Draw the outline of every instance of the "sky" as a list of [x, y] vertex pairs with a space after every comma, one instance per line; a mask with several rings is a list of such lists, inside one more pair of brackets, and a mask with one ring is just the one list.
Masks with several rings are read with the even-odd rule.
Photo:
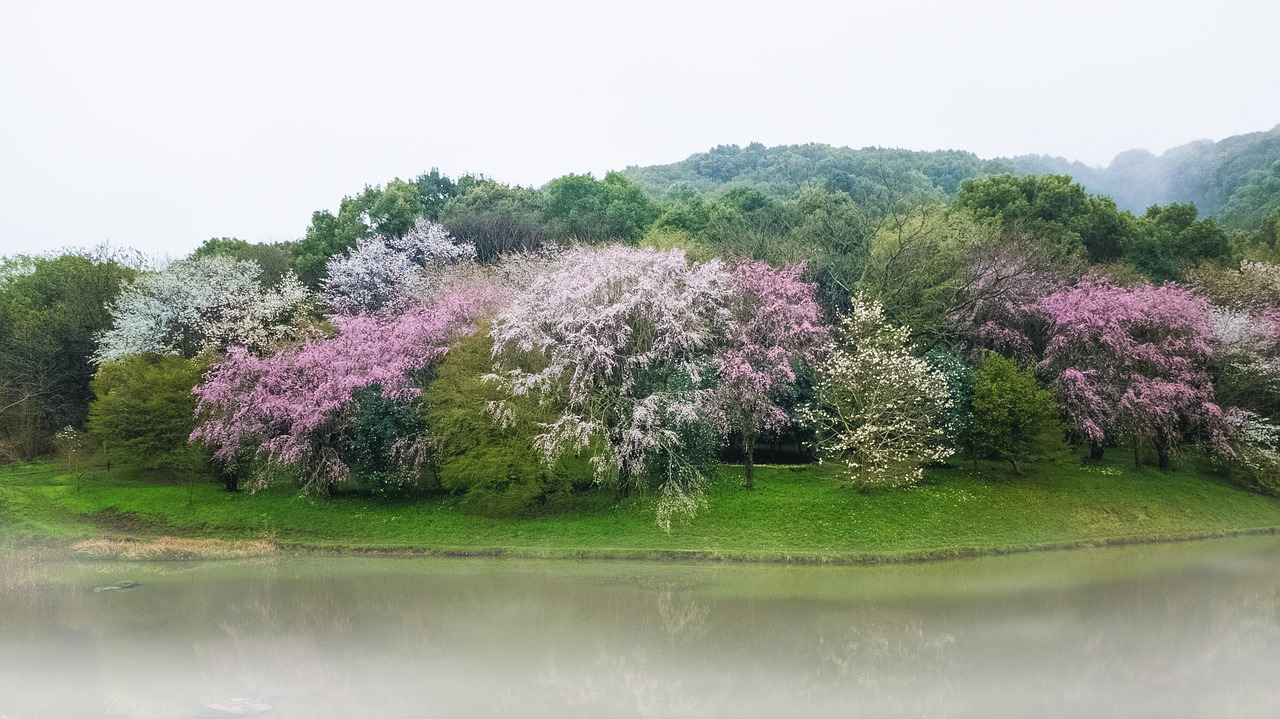
[[801, 144], [968, 150], [984, 158], [1036, 153], [1105, 165], [1120, 151], [1141, 147], [1157, 153], [1186, 142], [1270, 129], [1280, 123], [1280, 64], [1274, 50], [1280, 3], [1228, 0], [1212, 2], [1003, 2], [664, 2], [270, 2], [46, 2], [0, 4], [0, 256], [109, 242], [158, 255], [181, 256], [211, 237], [232, 236], [255, 242], [301, 238], [315, 209], [336, 209], [342, 197], [397, 177], [409, 179], [435, 166], [451, 176], [472, 172], [510, 183], [540, 185], [560, 175], [673, 162], [720, 144]]

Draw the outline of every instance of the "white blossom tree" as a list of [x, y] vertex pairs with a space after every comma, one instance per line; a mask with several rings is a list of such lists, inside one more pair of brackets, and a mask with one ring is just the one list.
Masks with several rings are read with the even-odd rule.
[[176, 261], [158, 272], [146, 274], [126, 286], [111, 307], [113, 326], [98, 337], [98, 348], [93, 359], [100, 364], [135, 353], [176, 354], [189, 358], [205, 350], [223, 350], [231, 346], [241, 346], [258, 353], [298, 336], [305, 328], [296, 320], [311, 298], [311, 294], [290, 272], [273, 287], [261, 286], [261, 268], [256, 262], [221, 256], [210, 256]]
[[412, 304], [414, 296], [422, 293], [424, 285], [430, 285], [432, 271], [473, 260], [475, 256], [474, 245], [457, 242], [441, 225], [420, 218], [412, 229], [402, 237], [376, 237], [358, 240], [356, 247], [341, 255], [336, 255], [329, 260], [323, 292], [324, 299], [335, 312], [341, 315], [381, 312], [392, 314]]
[[[730, 318], [724, 301], [733, 288], [732, 278], [720, 262], [690, 263], [681, 251], [609, 247], [593, 251], [572, 250], [555, 271], [535, 280], [496, 319], [492, 328], [498, 374], [492, 376], [516, 395], [534, 393], [565, 410], [556, 421], [545, 424], [534, 445], [551, 462], [566, 450], [581, 451], [590, 447], [599, 482], [617, 482], [623, 489], [643, 487], [650, 476], [660, 480], [659, 523], [667, 527], [675, 514], [691, 514], [702, 504], [702, 474], [686, 441], [713, 420], [710, 353]], [[491, 408], [500, 419], [508, 409], [497, 404]]]
[[822, 461], [838, 462], [852, 482], [861, 486], [901, 486], [919, 481], [923, 476], [922, 465], [949, 457], [953, 450], [946, 445], [943, 419], [952, 402], [944, 375], [910, 352], [908, 328], [886, 324], [881, 304], [855, 294], [850, 311], [840, 317], [835, 346], [817, 365], [818, 382], [814, 405], [807, 414], [817, 431]]

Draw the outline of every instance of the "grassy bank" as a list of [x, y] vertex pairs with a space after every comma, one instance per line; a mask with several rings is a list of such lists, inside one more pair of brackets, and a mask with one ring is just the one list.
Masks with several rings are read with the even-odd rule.
[[9, 542], [67, 545], [93, 540], [155, 541], [158, 537], [234, 540], [267, 540], [284, 549], [407, 554], [492, 554], [547, 557], [691, 557], [772, 560], [872, 561], [954, 556], [1042, 548], [1181, 539], [1280, 529], [1280, 499], [1252, 495], [1224, 484], [1209, 472], [1188, 468], [1166, 474], [1152, 469], [1135, 471], [1118, 455], [1097, 466], [1071, 460], [1029, 467], [1025, 476], [1014, 476], [1001, 466], [932, 470], [925, 485], [909, 489], [857, 493], [813, 467], [760, 467], [755, 492], [742, 490], [741, 468], [726, 467], [710, 489], [707, 508], [695, 519], [677, 524], [668, 535], [654, 524], [654, 497], [633, 497], [619, 501], [603, 492], [584, 496], [555, 514], [519, 519], [495, 519], [471, 513], [455, 498], [397, 502], [355, 497], [317, 500], [300, 497], [288, 488], [230, 494], [211, 484], [188, 485], [161, 482], [135, 470], [98, 471], [79, 486], [52, 463], [0, 470], [0, 537]]

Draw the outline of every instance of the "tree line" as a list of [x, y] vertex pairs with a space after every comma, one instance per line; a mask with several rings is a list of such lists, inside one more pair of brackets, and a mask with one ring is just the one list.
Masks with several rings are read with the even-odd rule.
[[[1271, 422], [1280, 403], [1280, 273], [1274, 229], [1227, 229], [1189, 204], [1154, 205], [1136, 216], [1063, 175], [987, 174], [946, 153], [932, 167], [889, 167], [852, 190], [802, 177], [786, 195], [743, 186], [706, 190], [680, 184], [655, 198], [623, 174], [567, 175], [536, 189], [432, 172], [367, 188], [314, 217], [299, 241], [266, 245], [219, 237], [169, 265], [111, 248], [5, 260], [0, 269], [0, 453], [25, 460], [92, 443], [116, 461], [215, 475], [231, 490], [249, 482], [288, 482], [320, 496], [347, 488], [383, 495], [449, 491], [495, 513], [527, 511], [592, 488], [657, 492], [662, 524], [702, 507], [705, 483], [721, 461], [744, 461], [749, 488], [757, 458], [818, 459], [856, 486], [897, 486], [921, 480], [923, 467], [946, 461], [1004, 461], [1017, 471], [1068, 444], [1095, 459], [1112, 450], [1165, 469], [1187, 452], [1211, 457], [1244, 486], [1274, 492], [1280, 472], [1280, 430]], [[718, 178], [741, 172], [739, 153], [712, 151], [703, 165]]]

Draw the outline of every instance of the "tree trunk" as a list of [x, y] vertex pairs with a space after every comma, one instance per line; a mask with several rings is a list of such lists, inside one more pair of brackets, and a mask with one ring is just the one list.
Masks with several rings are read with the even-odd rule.
[[1090, 441], [1090, 459], [1093, 461], [1101, 461], [1104, 453], [1104, 448], [1100, 441]]
[[1140, 448], [1137, 438], [1132, 440], [1133, 455], [1136, 469], [1142, 469], [1142, 462]]
[[1158, 468], [1162, 471], [1168, 471], [1170, 464], [1170, 456], [1168, 451], [1165, 447], [1158, 448]]
[[1011, 464], [1015, 474], [1020, 476], [1022, 474], [1019, 466], [1015, 457], [1011, 455], [1008, 458]]
[[746, 480], [745, 485], [746, 489], [750, 490], [754, 490], [754, 465], [753, 461], [754, 447], [754, 437], [744, 433], [743, 444], [743, 449], [745, 457], [744, 466]]

